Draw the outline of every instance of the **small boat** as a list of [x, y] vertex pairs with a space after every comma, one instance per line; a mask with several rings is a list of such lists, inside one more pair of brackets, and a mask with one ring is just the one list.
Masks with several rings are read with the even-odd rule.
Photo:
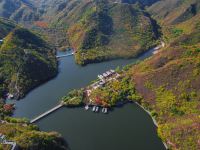
[[96, 108], [96, 106], [93, 106], [92, 112], [93, 111], [94, 112]]
[[100, 107], [96, 107], [96, 110], [94, 111], [98, 112], [99, 108]]
[[102, 108], [102, 113], [104, 113], [105, 108]]
[[107, 113], [108, 112], [108, 108], [105, 108], [104, 111], [104, 113]]
[[89, 108], [89, 106], [87, 104], [85, 107], [85, 110], [88, 110]]

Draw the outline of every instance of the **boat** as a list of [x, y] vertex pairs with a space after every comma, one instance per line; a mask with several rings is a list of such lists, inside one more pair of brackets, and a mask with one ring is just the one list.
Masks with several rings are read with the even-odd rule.
[[93, 106], [92, 112], [93, 111], [94, 112], [96, 108], [96, 106]]
[[102, 108], [102, 113], [104, 113], [105, 108]]
[[89, 108], [89, 106], [87, 104], [85, 107], [85, 110], [88, 110]]
[[96, 110], [94, 111], [98, 112], [99, 108], [100, 107], [96, 107]]
[[104, 111], [104, 113], [107, 113], [108, 112], [108, 108], [105, 108]]

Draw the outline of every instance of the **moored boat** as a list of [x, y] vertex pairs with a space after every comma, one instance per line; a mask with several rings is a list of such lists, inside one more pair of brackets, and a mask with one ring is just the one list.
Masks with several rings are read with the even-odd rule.
[[108, 112], [108, 108], [105, 108], [104, 111], [104, 113], [107, 113]]
[[100, 107], [96, 107], [96, 110], [94, 111], [98, 112], [99, 108]]
[[96, 110], [96, 106], [93, 106], [92, 112], [93, 111], [94, 112]]
[[85, 110], [88, 110], [89, 108], [89, 106], [87, 104], [85, 107]]

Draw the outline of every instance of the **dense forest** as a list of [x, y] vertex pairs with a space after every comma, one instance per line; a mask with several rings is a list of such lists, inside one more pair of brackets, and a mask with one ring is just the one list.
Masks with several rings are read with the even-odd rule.
[[[0, 78], [1, 84], [0, 88], [1, 90], [0, 94], [2, 98], [6, 93], [12, 93], [17, 98], [24, 96], [24, 94], [37, 85], [51, 78], [56, 75], [57, 71], [57, 62], [55, 56], [55, 51], [41, 38], [37, 35], [29, 31], [18, 26], [14, 28], [12, 24], [4, 28], [5, 24], [2, 24], [2, 29], [6, 32], [10, 29], [12, 30], [5, 36], [0, 48]], [[37, 68], [40, 67], [40, 69]]]
[[[76, 62], [79, 64], [86, 64], [92, 62], [98, 62], [104, 60], [120, 57], [124, 57], [127, 58], [137, 56], [146, 50], [156, 45], [157, 41], [160, 35], [158, 26], [152, 18], [138, 4], [133, 5], [127, 4], [111, 3], [107, 1], [98, 1], [84, 4], [81, 9], [82, 15], [75, 23], [69, 26], [68, 33], [69, 41], [73, 48], [77, 51], [76, 55]], [[87, 9], [83, 8], [87, 7]]]

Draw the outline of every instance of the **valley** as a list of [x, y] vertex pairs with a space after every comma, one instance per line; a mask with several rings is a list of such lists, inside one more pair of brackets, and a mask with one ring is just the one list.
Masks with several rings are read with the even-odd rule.
[[[200, 2], [196, 0], [94, 0], [36, 0], [0, 0], [0, 7], [0, 62], [0, 132], [8, 139], [16, 142], [19, 149], [76, 149], [112, 149], [165, 149], [163, 141], [169, 149], [196, 150], [200, 149], [200, 125], [199, 118], [200, 96], [199, 78], [200, 69], [199, 65], [200, 55]], [[38, 126], [31, 124], [27, 119], [17, 119], [17, 117], [32, 119], [60, 102], [64, 101], [66, 106], [35, 122]], [[85, 104], [95, 106], [95, 110], [100, 107], [107, 110], [108, 114], [93, 113], [89, 111], [84, 111], [82, 107]], [[109, 70], [113, 70], [119, 77], [101, 77]], [[162, 42], [164, 46], [155, 51], [147, 51]], [[8, 145], [0, 144], [0, 149], [10, 149]], [[11, 100], [4, 101], [7, 96], [16, 99], [21, 101]], [[155, 127], [149, 115], [157, 122]], [[142, 144], [145, 140], [146, 145]], [[99, 80], [96, 79], [99, 74]], [[148, 113], [146, 115], [144, 108]]]

